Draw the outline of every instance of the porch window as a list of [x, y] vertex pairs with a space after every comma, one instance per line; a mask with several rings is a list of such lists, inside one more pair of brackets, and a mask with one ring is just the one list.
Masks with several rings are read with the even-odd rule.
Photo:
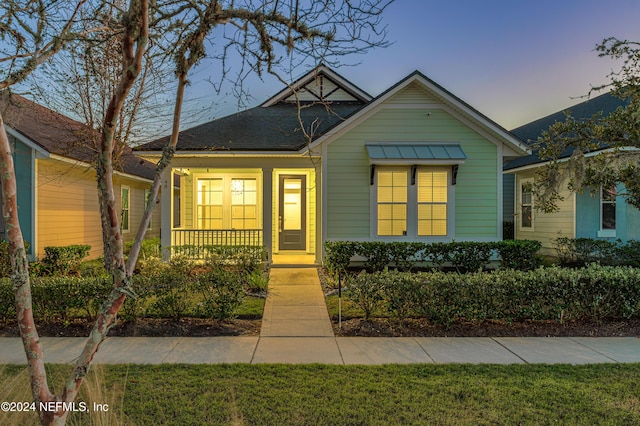
[[256, 179], [231, 179], [231, 225], [232, 229], [257, 229], [257, 184]]
[[448, 173], [446, 169], [438, 168], [424, 168], [417, 171], [417, 198], [418, 208], [417, 212], [418, 226], [418, 236], [447, 236], [447, 230]]
[[601, 215], [601, 230], [616, 230], [616, 198], [617, 194], [616, 187], [614, 186], [609, 188], [601, 187], [600, 207]]
[[407, 235], [407, 193], [408, 173], [408, 169], [395, 169], [379, 170], [378, 175], [377, 197], [378, 209], [378, 235], [383, 236], [398, 236]]
[[203, 179], [198, 179], [197, 214], [197, 225], [198, 229], [223, 229], [223, 178], [205, 178]]
[[196, 221], [197, 229], [208, 229], [213, 230], [234, 229], [238, 230], [259, 228], [258, 182], [257, 178], [223, 176], [218, 177], [202, 177], [197, 179], [197, 188]]

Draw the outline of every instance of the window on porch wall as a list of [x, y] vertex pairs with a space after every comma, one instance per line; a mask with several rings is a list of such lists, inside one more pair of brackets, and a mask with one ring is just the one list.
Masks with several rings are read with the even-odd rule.
[[227, 229], [258, 229], [257, 186], [257, 180], [253, 178], [234, 178], [230, 179], [218, 178], [199, 178], [197, 186], [197, 228], [218, 230]]
[[256, 179], [231, 179], [231, 225], [232, 229], [257, 229], [257, 186]]
[[223, 229], [223, 178], [206, 178], [198, 180], [197, 229]]

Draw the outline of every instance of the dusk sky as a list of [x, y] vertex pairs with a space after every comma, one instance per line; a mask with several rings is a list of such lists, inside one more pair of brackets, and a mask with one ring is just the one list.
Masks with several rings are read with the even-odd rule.
[[[591, 86], [607, 82], [607, 75], [617, 66], [612, 60], [597, 57], [594, 46], [608, 36], [640, 41], [640, 0], [634, 0], [458, 0], [441, 1], [421, 0], [398, 0], [386, 10], [385, 22], [388, 26], [388, 40], [394, 44], [345, 61], [360, 65], [337, 68], [338, 72], [364, 90], [375, 96], [413, 71], [420, 71], [507, 129], [513, 128], [580, 102]], [[255, 100], [251, 106], [259, 104], [282, 88], [251, 81], [249, 89]], [[230, 100], [219, 104], [212, 116], [218, 117], [232, 113], [236, 108]], [[191, 80], [196, 83], [200, 73], [196, 73]]]

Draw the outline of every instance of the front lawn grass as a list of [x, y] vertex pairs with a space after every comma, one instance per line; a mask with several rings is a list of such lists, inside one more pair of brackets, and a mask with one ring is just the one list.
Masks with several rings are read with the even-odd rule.
[[[577, 425], [623, 425], [640, 424], [640, 364], [570, 366], [566, 365], [418, 365], [400, 366], [238, 365], [170, 365], [148, 366], [134, 365], [96, 366], [87, 381], [93, 386], [84, 386], [79, 399], [91, 407], [93, 402], [109, 404], [110, 420], [105, 423], [144, 425], [151, 424], [198, 425], [202, 424], [263, 425], [402, 425], [418, 424], [459, 425], [527, 425], [550, 424]], [[25, 367], [6, 366], [0, 369], [0, 383], [4, 384], [0, 399], [10, 401], [29, 397]], [[48, 366], [52, 382], [58, 389], [70, 366]], [[0, 413], [0, 424], [16, 424], [18, 413]], [[89, 415], [75, 413], [69, 424], [89, 424]], [[22, 417], [18, 423], [28, 424], [30, 418]], [[14, 392], [21, 388], [27, 389], [21, 396]], [[96, 374], [105, 382], [100, 386]]]

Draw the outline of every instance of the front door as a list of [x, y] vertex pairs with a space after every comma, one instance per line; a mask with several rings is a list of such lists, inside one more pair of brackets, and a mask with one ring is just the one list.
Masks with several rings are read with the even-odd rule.
[[279, 182], [279, 215], [278, 219], [279, 239], [279, 250], [306, 250], [306, 176], [302, 175], [280, 175]]

